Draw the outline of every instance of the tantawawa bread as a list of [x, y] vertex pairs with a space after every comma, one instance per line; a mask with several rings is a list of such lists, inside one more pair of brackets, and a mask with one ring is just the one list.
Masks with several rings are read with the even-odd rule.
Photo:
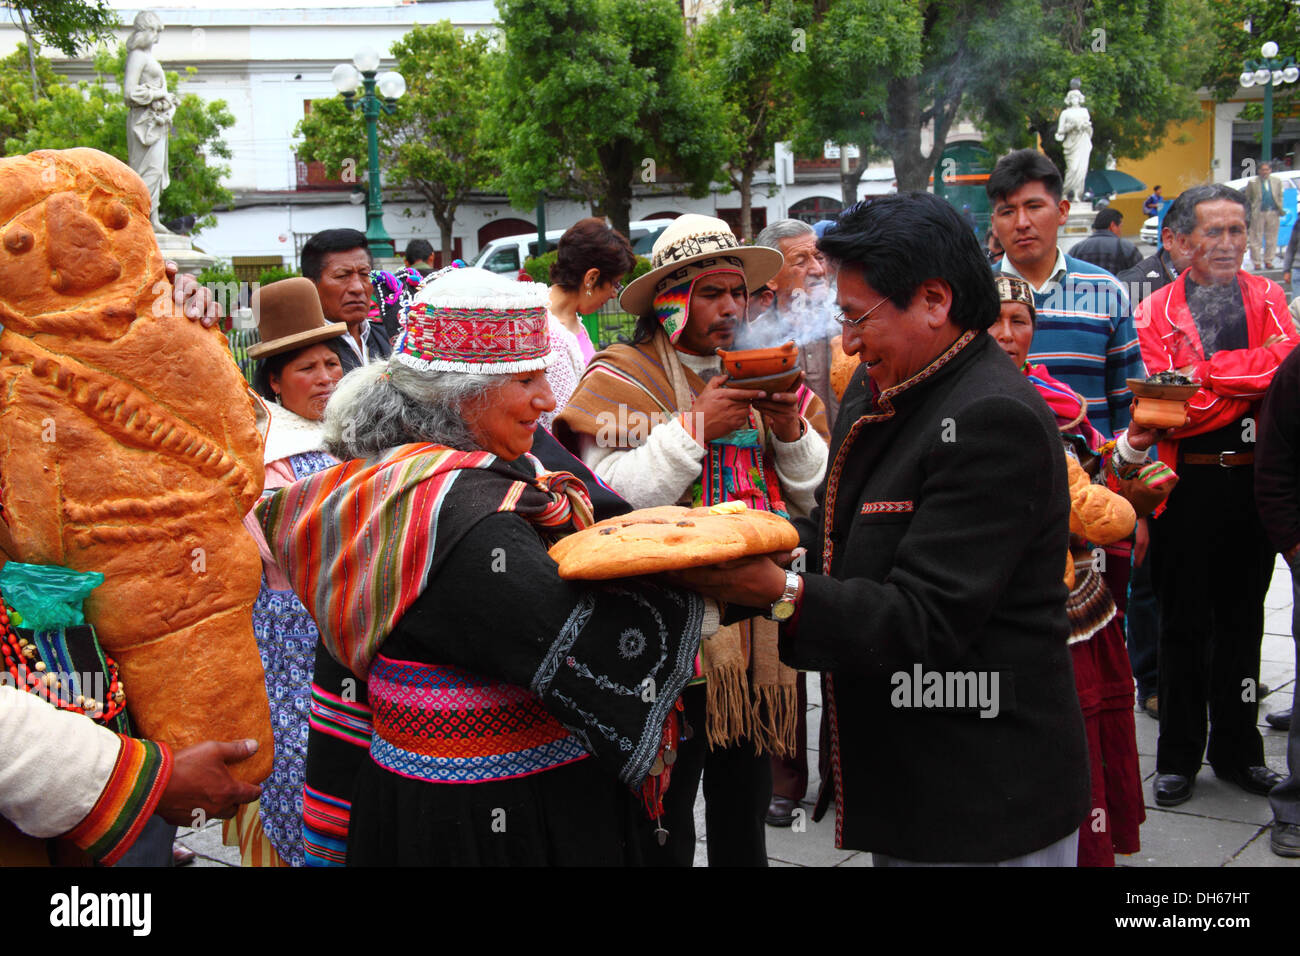
[[798, 534], [788, 520], [767, 512], [746, 509], [739, 502], [701, 508], [666, 506], [638, 510], [594, 524], [557, 542], [548, 552], [558, 565], [561, 578], [595, 580], [624, 577], [719, 563], [750, 555], [792, 550], [798, 543]]
[[104, 573], [105, 581], [86, 601], [86, 611], [107, 653], [118, 662], [135, 733], [181, 747], [205, 740], [258, 739], [258, 754], [231, 769], [241, 779], [258, 782], [270, 772], [274, 749], [262, 669], [250, 622], [261, 573], [259, 551], [241, 522], [263, 488], [262, 448], [253, 403], [220, 331], [177, 315], [149, 218], [149, 197], [142, 180], [125, 165], [96, 150], [43, 151], [0, 160], [0, 525], [0, 540], [12, 559]]

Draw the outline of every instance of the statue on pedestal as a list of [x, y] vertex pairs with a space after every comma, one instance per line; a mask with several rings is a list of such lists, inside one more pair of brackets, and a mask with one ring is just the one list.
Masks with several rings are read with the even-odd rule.
[[1080, 89], [1080, 80], [1073, 79], [1065, 99], [1066, 108], [1060, 114], [1055, 139], [1063, 144], [1066, 166], [1063, 185], [1065, 197], [1072, 201], [1083, 198], [1088, 167], [1092, 146], [1092, 125], [1089, 111], [1084, 107], [1085, 98]]
[[132, 32], [127, 42], [128, 54], [125, 67], [124, 96], [130, 108], [127, 123], [129, 165], [143, 179], [151, 198], [151, 222], [156, 233], [169, 233], [159, 220], [160, 193], [169, 185], [168, 160], [168, 140], [178, 101], [167, 89], [165, 73], [152, 51], [164, 28], [161, 20], [152, 11], [141, 11], [134, 19]]

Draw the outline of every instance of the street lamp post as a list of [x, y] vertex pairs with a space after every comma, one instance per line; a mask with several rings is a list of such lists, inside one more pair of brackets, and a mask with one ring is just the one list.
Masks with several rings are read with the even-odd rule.
[[369, 184], [368, 193], [366, 241], [373, 256], [390, 256], [394, 254], [394, 245], [382, 224], [382, 198], [379, 165], [377, 122], [381, 112], [392, 114], [396, 101], [406, 91], [406, 82], [400, 73], [390, 71], [376, 76], [381, 56], [371, 48], [367, 47], [357, 52], [351, 64], [344, 63], [334, 67], [330, 81], [344, 97], [347, 108], [351, 110], [357, 106], [356, 93], [359, 85], [363, 90], [360, 102], [367, 127]]
[[1249, 60], [1244, 63], [1244, 71], [1238, 79], [1242, 87], [1247, 88], [1258, 85], [1264, 88], [1264, 110], [1262, 134], [1261, 162], [1272, 162], [1272, 128], [1273, 108], [1272, 95], [1273, 87], [1296, 82], [1300, 77], [1300, 69], [1296, 66], [1294, 57], [1278, 58], [1279, 45], [1270, 41], [1264, 43], [1261, 48], [1262, 59], [1258, 61]]

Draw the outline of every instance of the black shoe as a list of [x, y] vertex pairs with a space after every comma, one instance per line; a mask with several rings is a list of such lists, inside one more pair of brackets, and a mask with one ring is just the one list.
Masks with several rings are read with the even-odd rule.
[[1287, 709], [1289, 710], [1272, 713], [1265, 715], [1265, 720], [1272, 728], [1284, 731], [1289, 731], [1291, 725], [1292, 709]]
[[794, 812], [799, 806], [799, 802], [790, 798], [774, 795], [770, 803], [765, 819], [768, 825], [776, 827], [791, 827], [794, 821]]
[[1270, 846], [1271, 850], [1277, 855], [1285, 857], [1300, 857], [1300, 826], [1293, 824], [1287, 824], [1275, 820], [1271, 827]]
[[1257, 685], [1257, 701], [1261, 701], [1271, 694], [1272, 690], [1267, 684], [1261, 681]]
[[1153, 785], [1153, 791], [1157, 805], [1164, 807], [1176, 806], [1185, 802], [1191, 797], [1194, 779], [1180, 774], [1158, 774]]
[[1283, 779], [1281, 775], [1264, 766], [1255, 766], [1233, 771], [1221, 771], [1216, 769], [1215, 773], [1219, 778], [1233, 783], [1250, 793], [1261, 795], [1266, 795]]

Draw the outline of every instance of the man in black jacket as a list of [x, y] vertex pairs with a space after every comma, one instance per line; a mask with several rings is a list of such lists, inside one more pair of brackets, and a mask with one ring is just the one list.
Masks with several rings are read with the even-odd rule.
[[837, 791], [837, 846], [873, 851], [877, 865], [924, 863], [1075, 865], [1078, 829], [1090, 811], [1086, 738], [1068, 653], [1063, 573], [1068, 541], [1068, 500], [1064, 454], [1054, 418], [1039, 395], [985, 331], [998, 314], [998, 298], [982, 251], [953, 208], [930, 194], [886, 196], [845, 212], [818, 245], [837, 266], [844, 350], [861, 363], [846, 391], [832, 443], [831, 463], [812, 518], [798, 522], [808, 571], [785, 571], [766, 556], [678, 574], [682, 581], [724, 601], [769, 609], [782, 620], [781, 657], [789, 666], [830, 672], [827, 699]]
[[[1255, 498], [1262, 523], [1274, 547], [1280, 551], [1292, 570], [1293, 598], [1292, 637], [1300, 642], [1300, 349], [1295, 349], [1279, 366], [1263, 402], [1259, 418], [1255, 471]], [[1279, 856], [1300, 857], [1300, 730], [1295, 721], [1290, 721], [1287, 748], [1288, 777], [1270, 791], [1269, 798], [1274, 814], [1270, 847]]]
[[344, 373], [374, 361], [388, 358], [392, 349], [382, 326], [368, 320], [372, 288], [370, 277], [372, 259], [363, 233], [354, 229], [330, 229], [317, 233], [304, 245], [301, 256], [302, 274], [316, 284], [326, 322], [346, 322], [349, 334], [343, 339], [350, 348], [344, 351], [343, 362]]
[[1143, 257], [1134, 244], [1122, 238], [1120, 228], [1124, 216], [1117, 210], [1108, 207], [1101, 210], [1094, 219], [1091, 235], [1070, 248], [1069, 255], [1093, 264], [1116, 275], [1136, 265]]

